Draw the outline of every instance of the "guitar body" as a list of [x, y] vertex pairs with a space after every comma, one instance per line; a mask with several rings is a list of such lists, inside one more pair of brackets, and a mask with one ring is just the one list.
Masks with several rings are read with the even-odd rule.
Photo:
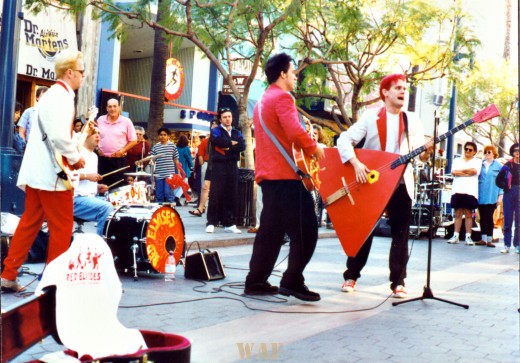
[[355, 149], [357, 158], [371, 170], [379, 170], [379, 175], [373, 178], [372, 182], [360, 184], [356, 182], [354, 169], [350, 163], [342, 164], [337, 148], [325, 148], [326, 158], [320, 161], [320, 177], [321, 181], [320, 193], [324, 203], [327, 203], [327, 198], [343, 187], [342, 176], [347, 185], [354, 203], [346, 195], [327, 206], [327, 210], [341, 244], [346, 254], [352, 257], [356, 255], [375, 227], [377, 222], [383, 213], [404, 172], [406, 164], [401, 165], [394, 169], [390, 169], [389, 165], [400, 156], [399, 155], [375, 150]]
[[314, 159], [305, 155], [303, 151], [295, 145], [293, 144], [292, 148], [293, 154], [293, 159], [298, 169], [305, 173], [308, 176], [300, 178], [302, 181], [306, 189], [310, 192], [316, 189], [319, 189], [321, 183], [319, 177], [319, 166], [318, 162]]

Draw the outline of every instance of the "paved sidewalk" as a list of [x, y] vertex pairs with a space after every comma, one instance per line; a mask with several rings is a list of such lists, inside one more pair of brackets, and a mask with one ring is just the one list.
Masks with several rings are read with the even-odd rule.
[[[370, 258], [354, 293], [342, 293], [339, 289], [345, 264], [345, 256], [333, 232], [320, 227], [320, 239], [314, 256], [306, 271], [307, 286], [321, 294], [322, 300], [316, 303], [305, 303], [293, 298], [286, 299], [281, 296], [259, 299], [243, 296], [243, 284], [251, 255], [253, 235], [245, 233], [241, 235], [224, 233], [220, 228], [213, 234], [204, 233], [205, 218], [189, 216], [187, 206], [179, 209], [186, 231], [187, 243], [198, 241], [219, 252], [227, 274], [226, 279], [203, 283], [183, 278], [183, 267], [178, 268], [176, 282], [165, 282], [159, 275], [144, 275], [136, 283], [130, 276], [120, 275], [124, 290], [118, 316], [123, 324], [130, 327], [176, 333], [186, 336], [192, 343], [192, 362], [244, 362], [256, 361], [292, 362], [520, 362], [519, 285], [519, 259], [517, 254], [499, 254], [500, 245], [495, 248], [447, 244], [443, 238], [433, 240], [431, 286], [434, 296], [471, 306], [468, 310], [436, 300], [417, 301], [394, 307], [390, 295], [388, 276], [388, 260], [389, 238], [375, 237]], [[410, 243], [411, 255], [406, 282], [410, 297], [422, 296], [426, 278], [428, 240], [422, 239]], [[22, 362], [39, 357], [47, 352], [62, 349], [50, 337], [13, 361]], [[288, 246], [283, 246], [277, 271], [269, 280], [278, 285], [280, 273], [285, 269]], [[2, 309], [23, 299], [12, 294], [2, 294]], [[43, 264], [25, 265], [33, 272], [41, 272]], [[19, 280], [28, 284], [33, 277], [24, 274]], [[36, 287], [34, 283], [28, 287], [31, 292]]]

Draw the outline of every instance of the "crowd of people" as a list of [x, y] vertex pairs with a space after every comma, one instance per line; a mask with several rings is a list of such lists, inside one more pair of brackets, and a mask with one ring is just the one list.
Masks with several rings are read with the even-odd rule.
[[[513, 223], [517, 226], [520, 220], [518, 196], [519, 174], [514, 172], [518, 170], [519, 157], [518, 150], [518, 143], [513, 144], [510, 148], [509, 152], [512, 158], [503, 165], [496, 160], [498, 152], [495, 146], [491, 145], [484, 146], [482, 159], [476, 157], [478, 150], [476, 143], [467, 141], [464, 146], [464, 155], [453, 160], [452, 171], [453, 180], [452, 189], [451, 206], [455, 211], [454, 233], [447, 243], [457, 244], [462, 237], [467, 246], [479, 246], [496, 247], [493, 238], [495, 226], [494, 216], [497, 209], [502, 205], [504, 217], [504, 247], [500, 253], [508, 253], [514, 251], [520, 254], [519, 234], [516, 228], [513, 235], [512, 230]], [[472, 238], [473, 222], [473, 213], [478, 210], [481, 236], [481, 240], [475, 243]], [[463, 219], [465, 230], [465, 236], [460, 236]]]
[[[195, 208], [188, 212], [195, 217], [203, 217], [207, 210], [206, 233], [214, 233], [220, 225], [226, 233], [243, 233], [235, 224], [238, 184], [238, 164], [246, 143], [240, 131], [233, 127], [233, 114], [229, 108], [220, 108], [206, 138], [203, 134], [196, 148], [184, 134], [174, 144], [170, 129], [162, 127], [157, 130], [158, 142], [152, 145], [147, 141], [144, 129], [122, 115], [120, 101], [115, 98], [107, 100], [106, 113], [93, 122], [74, 121], [74, 91], [80, 87], [84, 77], [84, 64], [81, 52], [63, 52], [56, 60], [57, 83], [49, 88], [40, 88], [36, 96], [39, 105], [16, 115], [14, 131], [26, 146], [18, 183], [26, 192], [25, 212], [13, 237], [2, 273], [1, 284], [3, 291], [22, 291], [16, 279], [17, 270], [25, 260], [44, 218], [50, 231], [47, 264], [69, 248], [74, 218], [97, 222], [97, 234], [103, 235], [105, 222], [114, 208], [113, 201], [104, 197], [111, 189], [145, 180], [152, 197], [149, 202], [174, 204], [178, 207], [186, 206], [191, 198], [181, 186], [172, 187], [171, 178], [176, 175], [191, 188], [190, 195], [195, 195]], [[325, 157], [324, 147], [331, 146], [321, 126], [303, 123], [290, 93], [295, 88], [296, 76], [292, 58], [283, 52], [267, 60], [265, 71], [269, 86], [254, 110], [255, 154], [255, 180], [258, 190], [257, 221], [249, 231], [256, 234], [243, 293], [251, 295], [283, 294], [307, 301], [319, 301], [321, 296], [305, 285], [304, 271], [314, 252], [322, 219], [323, 205], [319, 194], [306, 189], [286, 154], [296, 145], [308, 156], [320, 160]], [[454, 160], [452, 170], [453, 181], [451, 205], [455, 211], [454, 233], [447, 243], [459, 243], [464, 219], [465, 235], [461, 237], [465, 244], [493, 247], [494, 212], [503, 203], [504, 223], [504, 246], [501, 253], [520, 252], [518, 227], [519, 221], [519, 144], [514, 144], [509, 151], [513, 158], [502, 165], [497, 160], [497, 149], [491, 145], [484, 147], [483, 160], [476, 158], [477, 144], [468, 141], [464, 146], [464, 155]], [[360, 120], [337, 138], [337, 147], [342, 162], [352, 167], [357, 183], [368, 183], [370, 169], [356, 155], [354, 147], [362, 142], [362, 148], [404, 155], [424, 144], [424, 133], [419, 118], [403, 111], [407, 89], [405, 75], [392, 73], [381, 80], [379, 91], [383, 106], [365, 111]], [[409, 164], [385, 208], [391, 228], [391, 242], [389, 254], [389, 286], [394, 298], [407, 298], [405, 285], [410, 223], [415, 188], [413, 167]], [[356, 256], [347, 257], [341, 292], [353, 292], [369, 257], [373, 235], [369, 235]], [[282, 247], [290, 240], [288, 264], [278, 287], [268, 282]], [[471, 237], [474, 210], [480, 214], [481, 240], [475, 243]], [[58, 170], [53, 154], [57, 150], [67, 161], [67, 170]], [[429, 159], [435, 145], [430, 140], [418, 158], [424, 162]], [[32, 170], [42, 170], [36, 178]], [[69, 178], [74, 184], [74, 188], [68, 188]]]

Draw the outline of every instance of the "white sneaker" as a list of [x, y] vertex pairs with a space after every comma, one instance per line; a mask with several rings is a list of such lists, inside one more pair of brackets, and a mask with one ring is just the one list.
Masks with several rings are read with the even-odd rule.
[[344, 292], [353, 292], [355, 289], [356, 281], [351, 279], [345, 280], [341, 287], [341, 290]]
[[400, 285], [398, 285], [393, 291], [393, 295], [391, 295], [395, 298], [405, 298], [407, 297], [407, 293], [404, 286]]
[[454, 236], [450, 238], [447, 242], [447, 243], [452, 244], [458, 244], [459, 242], [459, 238], [458, 236]]
[[500, 252], [504, 254], [506, 254], [510, 252], [510, 247], [506, 246], [504, 246], [504, 247]]
[[208, 225], [206, 228], [206, 233], [214, 233], [214, 225]]
[[237, 228], [236, 225], [233, 225], [229, 227], [225, 227], [224, 231], [228, 233], [231, 233], [240, 234], [243, 232]]
[[474, 246], [475, 244], [471, 238], [470, 236], [466, 236], [465, 241], [465, 245], [470, 246]]

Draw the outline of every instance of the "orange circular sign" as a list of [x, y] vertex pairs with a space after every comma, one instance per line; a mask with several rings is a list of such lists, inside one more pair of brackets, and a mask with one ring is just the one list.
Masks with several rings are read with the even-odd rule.
[[146, 235], [146, 247], [147, 255], [152, 266], [156, 271], [164, 273], [166, 261], [169, 255], [169, 251], [172, 250], [177, 264], [182, 256], [185, 244], [185, 235], [184, 226], [180, 217], [177, 211], [171, 207], [167, 206], [162, 206], [154, 212], [148, 224]]
[[169, 58], [166, 62], [166, 69], [165, 98], [169, 100], [175, 100], [179, 98], [183, 90], [185, 80], [184, 71], [182, 66], [180, 62], [173, 58]]

